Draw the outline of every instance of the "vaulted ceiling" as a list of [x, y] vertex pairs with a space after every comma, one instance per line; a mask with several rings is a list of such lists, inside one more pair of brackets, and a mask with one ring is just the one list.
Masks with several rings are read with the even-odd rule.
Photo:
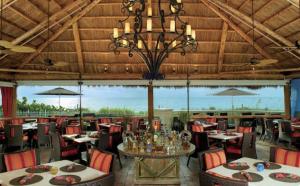
[[[4, 80], [67, 79], [141, 79], [142, 75], [147, 69], [141, 60], [136, 56], [129, 58], [127, 51], [121, 51], [120, 55], [115, 55], [108, 47], [111, 38], [112, 28], [117, 26], [118, 20], [124, 17], [121, 11], [122, 0], [50, 0], [50, 38], [47, 40], [47, 0], [4, 0], [3, 13], [3, 39], [11, 41], [15, 44], [23, 44], [37, 48], [37, 52], [30, 54], [0, 55], [0, 79]], [[272, 46], [289, 46], [294, 45], [295, 41], [300, 39], [300, 13], [298, 0], [254, 0], [255, 36], [255, 46], [252, 48], [251, 0], [183, 0], [185, 13], [182, 18], [190, 23], [196, 32], [199, 45], [197, 51], [181, 56], [179, 52], [170, 55], [161, 68], [162, 73], [166, 73], [166, 79], [185, 79], [187, 70], [190, 71], [191, 79], [281, 79], [298, 77], [300, 70], [300, 51], [285, 52], [281, 49], [273, 49]], [[279, 60], [277, 64], [261, 67], [257, 67], [253, 70], [251, 66], [247, 65], [252, 57], [262, 58], [274, 58]], [[68, 62], [69, 65], [62, 67], [46, 67], [42, 62], [47, 56], [48, 50], [51, 60]], [[153, 0], [154, 5], [158, 0]]]

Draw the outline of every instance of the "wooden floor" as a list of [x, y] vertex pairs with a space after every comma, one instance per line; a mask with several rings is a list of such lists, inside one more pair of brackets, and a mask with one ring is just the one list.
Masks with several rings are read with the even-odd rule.
[[[131, 158], [124, 159], [126, 158], [122, 157], [121, 159], [123, 166], [121, 170], [117, 159], [115, 159], [113, 170], [115, 175], [116, 180], [115, 182], [115, 186], [129, 186], [134, 185], [134, 160]], [[183, 156], [180, 160], [180, 174], [181, 186], [199, 186], [198, 175], [199, 171], [198, 160], [192, 158], [190, 162], [190, 166], [188, 167], [186, 166], [187, 158]], [[269, 151], [271, 144], [267, 142], [258, 141], [257, 144], [257, 151], [258, 159], [265, 160], [269, 160]], [[49, 157], [50, 151], [45, 149], [41, 151], [41, 158], [42, 162], [47, 162]]]

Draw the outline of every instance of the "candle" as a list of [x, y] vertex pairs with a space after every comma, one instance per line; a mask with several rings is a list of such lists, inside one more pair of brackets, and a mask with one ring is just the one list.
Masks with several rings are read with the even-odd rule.
[[174, 13], [176, 12], [176, 10], [172, 5], [171, 7], [171, 12]]
[[153, 19], [149, 18], [147, 20], [147, 31], [150, 32], [152, 31], [152, 20]]
[[123, 46], [127, 46], [128, 44], [127, 40], [123, 40], [123, 42], [122, 40]]
[[[160, 42], [156, 42], [157, 46], [157, 49], [160, 49]], [[155, 46], [156, 46], [156, 45], [155, 44]]]
[[177, 0], [177, 3], [181, 3], [181, 0]]
[[175, 20], [171, 20], [170, 23], [170, 32], [175, 32]]
[[193, 29], [191, 35], [192, 39], [196, 40], [194, 39], [196, 39], [196, 31], [194, 30]]
[[118, 38], [118, 28], [113, 28], [113, 38]]
[[141, 45], [143, 45], [142, 40], [138, 40], [138, 48], [141, 49], [144, 47]]
[[152, 8], [150, 6], [148, 9], [148, 17], [152, 17]]
[[186, 25], [186, 35], [190, 36], [191, 34], [191, 25]]
[[172, 43], [172, 47], [175, 48], [176, 46], [176, 41], [175, 39]]
[[129, 12], [132, 12], [133, 11], [133, 7], [131, 6], [128, 8]]
[[130, 23], [129, 22], [125, 22], [125, 34], [129, 34], [130, 32]]

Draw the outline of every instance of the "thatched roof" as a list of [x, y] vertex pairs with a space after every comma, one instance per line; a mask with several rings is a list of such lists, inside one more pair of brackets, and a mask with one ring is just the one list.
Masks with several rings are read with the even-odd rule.
[[[122, 18], [121, 7], [122, 0], [51, 0], [50, 5], [50, 25], [55, 25], [51, 28], [50, 41], [47, 41], [47, 32], [43, 32], [47, 24], [47, 0], [4, 0], [3, 23], [3, 37], [7, 40], [35, 47], [38, 52], [33, 54], [18, 54], [0, 57], [0, 80], [10, 80], [77, 79], [141, 79], [142, 73], [146, 71], [146, 67], [138, 57], [129, 58], [126, 50], [117, 56], [108, 49], [112, 28], [117, 26], [118, 20]], [[204, 0], [183, 0], [185, 13], [183, 19], [188, 21], [196, 31], [199, 46], [197, 51], [183, 56], [178, 53], [171, 54], [161, 68], [162, 72], [166, 74], [166, 79], [186, 79], [187, 61], [192, 79], [281, 79], [297, 77], [300, 71], [300, 52], [282, 53], [282, 49], [273, 49], [269, 46], [290, 45], [300, 38], [300, 10], [294, 0], [255, 0], [255, 19], [257, 23], [255, 36], [256, 50], [251, 45], [251, 24], [247, 23], [246, 19], [251, 16], [251, 0], [226, 0]], [[253, 56], [261, 59], [269, 56], [280, 61], [270, 66], [258, 67], [253, 72], [251, 66], [246, 65]], [[48, 44], [51, 58], [56, 61], [64, 61], [70, 64], [64, 67], [44, 67], [41, 62], [45, 57]], [[231, 7], [236, 10], [234, 14], [228, 13]], [[153, 0], [154, 4], [158, 0]]]

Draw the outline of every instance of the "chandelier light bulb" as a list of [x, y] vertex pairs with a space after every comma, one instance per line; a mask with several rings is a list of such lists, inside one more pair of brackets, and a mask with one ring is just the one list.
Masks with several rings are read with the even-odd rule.
[[153, 19], [149, 18], [147, 20], [147, 31], [150, 32], [152, 31], [152, 20]]
[[125, 34], [129, 34], [130, 32], [130, 23], [129, 22], [125, 22]]
[[172, 5], [171, 7], [171, 12], [174, 13], [176, 12], [176, 10]]
[[118, 28], [113, 28], [113, 38], [118, 38], [119, 36], [118, 32]]
[[176, 41], [175, 39], [172, 43], [172, 47], [175, 48], [176, 46]]
[[149, 7], [148, 10], [148, 17], [152, 17], [152, 7]]
[[123, 46], [128, 46], [128, 44], [127, 40], [124, 39], [122, 42]]
[[138, 48], [141, 49], [143, 48], [142, 41], [143, 40], [138, 40]]
[[133, 7], [131, 6], [128, 8], [129, 12], [132, 12], [133, 11]]
[[171, 20], [170, 23], [170, 32], [175, 32], [175, 20]]
[[186, 25], [186, 35], [191, 36], [192, 32], [191, 25]]
[[194, 39], [196, 39], [196, 31], [194, 30], [193, 29], [191, 35], [192, 39], [196, 40]]
[[181, 0], [177, 0], [177, 3], [181, 3]]

